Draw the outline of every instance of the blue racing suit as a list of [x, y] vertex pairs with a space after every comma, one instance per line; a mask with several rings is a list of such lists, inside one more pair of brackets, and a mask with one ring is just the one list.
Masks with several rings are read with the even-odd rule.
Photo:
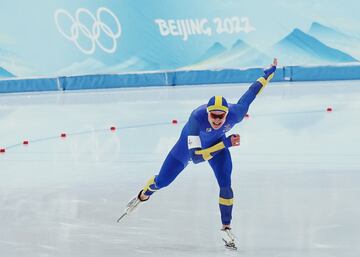
[[242, 121], [248, 111], [250, 105], [259, 93], [267, 84], [272, 78], [276, 69], [276, 65], [272, 67], [264, 71], [265, 75], [254, 82], [238, 101], [236, 104], [229, 104], [227, 117], [222, 127], [216, 130], [212, 128], [208, 120], [207, 105], [201, 105], [192, 112], [187, 122], [183, 128], [180, 137], [167, 156], [160, 170], [159, 174], [151, 178], [143, 189], [144, 194], [149, 196], [158, 190], [169, 185], [191, 161], [196, 164], [204, 161], [208, 161], [213, 170], [220, 189], [219, 198], [219, 204], [221, 215], [222, 225], [230, 225], [233, 202], [233, 191], [231, 187], [231, 182], [232, 162], [230, 153], [228, 149], [231, 145], [231, 141], [230, 136], [226, 137], [225, 133], [231, 130], [234, 125]]

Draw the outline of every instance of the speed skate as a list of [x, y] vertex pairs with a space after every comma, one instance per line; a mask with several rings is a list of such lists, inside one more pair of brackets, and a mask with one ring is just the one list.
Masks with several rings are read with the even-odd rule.
[[121, 218], [122, 219], [127, 215], [136, 209], [139, 204], [139, 203], [144, 202], [140, 200], [140, 197], [139, 197], [142, 191], [140, 191], [139, 194], [138, 194], [131, 199], [127, 204], [123, 214], [117, 219], [117, 222], [120, 222]]
[[221, 229], [221, 235], [222, 239], [225, 244], [225, 247], [232, 250], [237, 250], [237, 248], [235, 244], [235, 236], [232, 234], [231, 229], [231, 228], [223, 228], [225, 229]]

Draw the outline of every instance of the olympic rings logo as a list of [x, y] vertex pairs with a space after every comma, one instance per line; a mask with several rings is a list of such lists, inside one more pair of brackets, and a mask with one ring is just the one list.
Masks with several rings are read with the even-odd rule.
[[[67, 39], [75, 44], [79, 50], [86, 54], [93, 54], [95, 51], [97, 45], [104, 51], [108, 53], [115, 53], [117, 46], [117, 40], [121, 35], [121, 26], [119, 21], [115, 14], [110, 10], [104, 7], [100, 7], [96, 13], [96, 18], [88, 9], [82, 8], [77, 9], [76, 13], [74, 18], [70, 13], [63, 9], [57, 9], [54, 15], [56, 25], [59, 32]], [[103, 13], [106, 13], [112, 17], [115, 23], [116, 27], [114, 31], [108, 25], [103, 22], [101, 18]], [[60, 16], [64, 16], [69, 19], [72, 25], [66, 30], [60, 25], [59, 18]], [[80, 19], [80, 15], [87, 15], [91, 19], [93, 23], [90, 29], [85, 24], [81, 23]], [[113, 44], [110, 47], [106, 46], [100, 41], [100, 37], [102, 33], [109, 37]], [[91, 42], [90, 47], [88, 45], [87, 47], [83, 46], [79, 43], [79, 38], [81, 34]]]

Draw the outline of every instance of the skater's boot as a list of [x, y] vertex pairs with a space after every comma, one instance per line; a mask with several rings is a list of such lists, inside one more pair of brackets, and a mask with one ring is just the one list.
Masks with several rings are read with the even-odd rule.
[[237, 248], [235, 244], [235, 237], [231, 231], [231, 228], [227, 227], [221, 229], [221, 233], [222, 239], [224, 242], [226, 247], [233, 250], [236, 250]]
[[142, 200], [140, 196], [141, 196], [143, 190], [141, 190], [138, 194], [138, 195], [134, 197], [127, 203], [125, 211], [128, 214], [132, 212], [132, 211], [136, 209], [139, 204], [140, 203], [148, 200], [149, 198]]
[[140, 203], [148, 200], [150, 198], [148, 197], [145, 199], [141, 198], [141, 195], [143, 191], [142, 189], [138, 194], [129, 201], [126, 206], [124, 212], [117, 220], [118, 223], [123, 217], [124, 217], [130, 213], [135, 210]]

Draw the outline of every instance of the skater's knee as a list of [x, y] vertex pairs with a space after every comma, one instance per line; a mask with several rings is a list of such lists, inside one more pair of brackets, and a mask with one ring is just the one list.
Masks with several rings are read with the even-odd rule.
[[160, 177], [156, 177], [155, 182], [156, 180], [155, 184], [156, 182], [156, 188], [159, 189], [166, 187], [173, 181], [170, 180], [165, 178], [165, 179]]
[[220, 196], [224, 198], [230, 199], [231, 198], [232, 200], [233, 196], [233, 191], [231, 187], [232, 186], [227, 186], [225, 187], [220, 187]]
[[165, 187], [166, 187], [171, 184], [186, 166], [185, 164], [176, 158], [171, 154], [169, 154], [160, 171], [158, 175], [156, 176], [155, 181], [156, 185], [158, 189]]

